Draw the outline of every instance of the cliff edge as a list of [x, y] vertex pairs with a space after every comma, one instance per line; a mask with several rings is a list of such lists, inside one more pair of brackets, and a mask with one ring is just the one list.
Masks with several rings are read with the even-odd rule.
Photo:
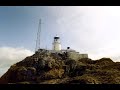
[[109, 58], [102, 58], [99, 60], [92, 60], [88, 58], [85, 58], [77, 60], [71, 59], [67, 57], [65, 53], [61, 54], [55, 53], [35, 53], [34, 55], [27, 57], [23, 60], [11, 66], [8, 70], [0, 79], [0, 84], [120, 84], [120, 63], [118, 62], [114, 62]]

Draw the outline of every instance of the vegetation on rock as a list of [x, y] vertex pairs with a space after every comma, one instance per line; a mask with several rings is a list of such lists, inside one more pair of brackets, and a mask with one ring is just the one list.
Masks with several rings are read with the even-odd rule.
[[0, 83], [3, 84], [43, 84], [120, 84], [120, 63], [118, 62], [114, 62], [109, 58], [103, 58], [99, 60], [92, 60], [88, 58], [84, 58], [79, 60], [68, 59], [66, 54], [48, 53], [42, 52], [44, 53], [35, 53], [34, 55], [27, 57], [23, 60], [11, 66], [8, 70], [0, 79]]

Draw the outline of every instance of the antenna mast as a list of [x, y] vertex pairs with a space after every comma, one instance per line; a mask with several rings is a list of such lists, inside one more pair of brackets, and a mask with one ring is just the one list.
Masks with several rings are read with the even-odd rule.
[[39, 51], [37, 50], [41, 48], [40, 45], [40, 40], [41, 28], [41, 19], [39, 19], [39, 22], [37, 35], [36, 46], [35, 51]]

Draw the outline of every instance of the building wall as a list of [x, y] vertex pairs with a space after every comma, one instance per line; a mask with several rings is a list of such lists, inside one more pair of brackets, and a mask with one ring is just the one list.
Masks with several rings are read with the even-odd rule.
[[78, 60], [79, 58], [79, 53], [73, 52], [68, 52], [68, 58]]
[[54, 42], [53, 45], [53, 50], [59, 50], [57, 51], [61, 50], [61, 44], [56, 42]]
[[88, 58], [88, 54], [79, 54], [81, 53], [74, 51], [76, 50], [68, 50], [70, 51], [64, 50], [58, 50], [60, 51], [52, 50], [48, 50], [42, 49], [37, 51], [41, 53], [47, 52], [50, 53], [61, 53], [61, 54], [65, 52], [67, 52], [67, 54], [68, 58], [76, 60], [78, 60], [82, 58]]
[[80, 60], [82, 58], [88, 58], [88, 54], [80, 54], [79, 56]]
[[68, 52], [68, 58], [78, 60], [82, 58], [88, 58], [88, 54], [80, 54], [77, 52]]

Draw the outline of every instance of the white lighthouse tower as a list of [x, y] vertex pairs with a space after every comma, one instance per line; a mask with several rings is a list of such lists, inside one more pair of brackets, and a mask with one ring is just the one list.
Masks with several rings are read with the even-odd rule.
[[61, 50], [61, 48], [60, 37], [56, 35], [54, 38], [53, 45], [53, 50], [57, 51]]

